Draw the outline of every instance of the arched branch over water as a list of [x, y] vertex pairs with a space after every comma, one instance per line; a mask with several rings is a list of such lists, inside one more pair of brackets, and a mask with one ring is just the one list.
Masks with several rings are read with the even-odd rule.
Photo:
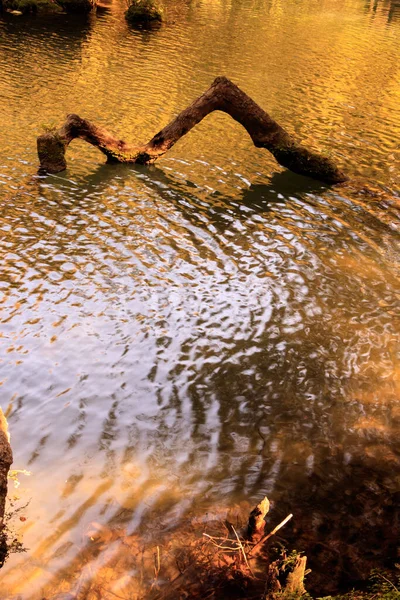
[[107, 162], [151, 164], [161, 157], [182, 137], [210, 113], [217, 110], [227, 113], [245, 128], [257, 148], [263, 148], [271, 152], [279, 164], [297, 173], [331, 184], [341, 183], [349, 179], [328, 157], [312, 152], [298, 143], [294, 138], [238, 87], [225, 77], [218, 77], [206, 91], [147, 143], [141, 146], [131, 145], [118, 139], [107, 131], [74, 114], [70, 114], [59, 130], [46, 133], [38, 137], [37, 144], [41, 172], [56, 173], [65, 170], [67, 165], [65, 157], [66, 150], [71, 141], [77, 138], [82, 139], [96, 147], [107, 156]]

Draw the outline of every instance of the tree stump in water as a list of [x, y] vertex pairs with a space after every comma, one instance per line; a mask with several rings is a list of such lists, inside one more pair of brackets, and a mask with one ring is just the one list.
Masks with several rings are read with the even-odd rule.
[[245, 128], [257, 148], [263, 148], [271, 152], [279, 164], [296, 173], [316, 179], [329, 184], [335, 184], [347, 181], [347, 177], [329, 158], [313, 152], [302, 146], [247, 95], [228, 79], [224, 77], [218, 77], [206, 92], [198, 98], [146, 144], [138, 146], [128, 144], [87, 120], [73, 114], [68, 115], [64, 124], [56, 131], [46, 133], [38, 137], [37, 144], [41, 173], [56, 173], [66, 169], [65, 151], [73, 139], [80, 138], [98, 148], [107, 158], [108, 162], [150, 164], [162, 156], [182, 137], [211, 112], [219, 110], [228, 114]]
[[246, 538], [251, 542], [259, 542], [263, 536], [266, 523], [265, 521], [265, 517], [269, 510], [270, 504], [268, 499], [269, 498], [265, 497], [250, 513], [248, 522]]
[[[306, 574], [306, 566], [307, 558], [295, 552], [288, 556], [285, 550], [278, 558], [268, 564], [267, 571], [267, 576], [264, 594], [264, 600], [294, 600], [303, 596], [306, 592], [304, 585], [304, 578]], [[266, 524], [265, 519], [270, 507], [269, 499], [266, 496], [250, 513], [245, 537], [250, 542], [254, 544], [251, 549], [247, 551], [246, 562], [251, 561], [263, 550], [262, 545], [293, 517], [292, 513], [289, 515], [267, 535], [264, 535], [265, 526]]]
[[295, 558], [287, 560], [287, 557], [282, 557], [269, 565], [263, 600], [295, 600], [302, 597], [306, 592], [304, 585], [304, 578], [307, 573], [306, 570], [307, 557], [296, 555]]

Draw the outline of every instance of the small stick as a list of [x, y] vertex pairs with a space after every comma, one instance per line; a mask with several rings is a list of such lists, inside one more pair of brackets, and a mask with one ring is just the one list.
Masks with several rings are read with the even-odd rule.
[[379, 577], [384, 580], [391, 585], [396, 592], [399, 592], [399, 589], [387, 578], [384, 575], [380, 574], [379, 573]]
[[159, 574], [161, 566], [160, 563], [160, 550], [158, 544], [157, 546], [157, 553], [155, 557], [156, 562], [155, 567], [155, 577], [157, 578]]
[[246, 564], [252, 576], [254, 577], [254, 575], [252, 571], [248, 562], [246, 554], [241, 541], [233, 525], [232, 526], [233, 532], [234, 532], [238, 542], [239, 547], [242, 553]]
[[[214, 540], [219, 538], [214, 538], [211, 536], [205, 533], [203, 533], [203, 536], [208, 537], [212, 544], [218, 548], [223, 549], [229, 550], [232, 552], [236, 552], [238, 548], [233, 548], [230, 546], [225, 546], [217, 544]], [[228, 538], [225, 538], [224, 541], [228, 541]]]
[[289, 514], [282, 522], [273, 529], [270, 533], [265, 536], [255, 544], [248, 554], [251, 555], [257, 546], [261, 545], [263, 543], [271, 537], [281, 528], [293, 517], [293, 514]]

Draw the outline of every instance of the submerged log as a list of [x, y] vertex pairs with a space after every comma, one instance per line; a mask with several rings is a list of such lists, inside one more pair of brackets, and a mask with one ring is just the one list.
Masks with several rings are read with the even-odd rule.
[[56, 173], [66, 169], [65, 151], [72, 140], [79, 138], [98, 148], [107, 158], [107, 162], [150, 164], [162, 156], [182, 137], [211, 112], [217, 110], [227, 113], [245, 128], [257, 148], [263, 148], [271, 152], [279, 164], [297, 173], [331, 184], [341, 183], [349, 179], [328, 157], [312, 152], [298, 143], [295, 139], [239, 88], [225, 77], [218, 77], [206, 92], [198, 98], [146, 144], [139, 146], [129, 144], [87, 120], [73, 114], [68, 115], [65, 122], [59, 130], [48, 132], [38, 137], [37, 144], [41, 173]]

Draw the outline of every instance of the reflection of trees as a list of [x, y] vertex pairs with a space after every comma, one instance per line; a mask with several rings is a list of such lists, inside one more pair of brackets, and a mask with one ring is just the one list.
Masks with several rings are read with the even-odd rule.
[[366, 0], [365, 7], [369, 14], [377, 15], [386, 17], [388, 22], [389, 23], [396, 20], [400, 17], [400, 5], [399, 0]]
[[[22, 53], [28, 51], [26, 45], [29, 40], [35, 48], [35, 51], [41, 51], [44, 55], [50, 50], [46, 43], [59, 44], [59, 53], [66, 52], [68, 58], [72, 59], [76, 58], [76, 50], [86, 41], [93, 22], [89, 17], [60, 14], [44, 15], [37, 19], [32, 18], [26, 19], [22, 19], [17, 22], [13, 19], [7, 18], [2, 21], [2, 27], [6, 31], [10, 41], [9, 44], [2, 46], [2, 51], [7, 51], [11, 45], [18, 51]], [[46, 40], [46, 36], [56, 38], [51, 42]], [[46, 55], [46, 59], [50, 58]], [[39, 41], [41, 45], [39, 48]], [[59, 41], [62, 40], [63, 44]]]
[[[303, 328], [291, 334], [282, 327], [287, 309], [274, 298], [270, 319], [260, 335], [241, 338], [240, 329], [227, 341], [222, 327], [207, 332], [209, 344], [205, 343], [200, 354], [193, 354], [196, 338], [188, 339], [169, 377], [176, 383], [185, 367], [188, 384], [187, 391], [193, 411], [192, 435], [203, 448], [204, 455], [214, 453], [215, 461], [212, 465], [212, 477], [234, 496], [256, 498], [259, 494], [273, 491], [279, 511], [283, 514], [298, 507], [300, 524], [291, 538], [308, 550], [317, 545], [313, 568], [322, 572], [340, 556], [339, 568], [332, 578], [332, 590], [337, 584], [340, 571], [355, 580], [365, 575], [379, 558], [395, 559], [398, 513], [396, 507], [397, 485], [392, 478], [399, 465], [398, 431], [395, 410], [397, 393], [396, 380], [391, 359], [396, 343], [394, 335], [374, 335], [374, 300], [363, 315], [348, 299], [358, 297], [365, 272], [359, 278], [356, 270], [332, 272], [329, 258], [324, 266], [330, 270], [331, 300], [336, 303], [341, 290], [345, 297], [337, 305], [326, 303], [325, 274], [314, 292], [316, 304], [324, 307], [321, 314], [303, 315]], [[255, 186], [245, 191], [239, 205], [247, 209], [246, 215], [249, 221], [255, 212], [276, 220], [280, 207], [287, 213], [293, 193], [283, 174], [272, 178], [271, 185]], [[203, 229], [211, 222], [218, 233], [226, 233], [235, 216], [246, 222], [243, 212], [226, 202], [224, 211], [216, 211], [211, 197], [208, 218], [203, 220]], [[371, 234], [370, 247], [365, 247], [366, 254], [379, 251], [379, 240], [389, 226], [375, 219], [369, 225]], [[359, 217], [342, 205], [340, 210], [343, 221], [352, 232], [360, 228]], [[374, 351], [364, 363], [360, 358], [370, 335], [374, 337]], [[389, 378], [384, 386], [378, 372], [370, 372], [373, 356]], [[180, 207], [189, 222], [201, 226], [195, 212], [186, 207]], [[304, 181], [304, 192], [295, 195], [307, 203], [307, 195], [314, 191], [311, 182]], [[340, 255], [347, 246], [344, 235], [341, 243], [337, 238], [334, 251]], [[317, 237], [328, 233], [321, 230], [308, 240], [318, 254]], [[214, 298], [214, 315], [224, 315], [224, 306]], [[358, 355], [360, 374], [356, 377], [349, 365]], [[377, 289], [376, 302], [385, 294], [386, 285], [383, 280]], [[218, 421], [210, 422], [207, 415], [217, 406]], [[273, 189], [280, 197], [280, 204], [270, 203]], [[188, 463], [200, 460], [197, 445]], [[332, 205], [325, 208], [334, 219], [335, 203], [332, 197]], [[171, 408], [177, 405], [177, 393], [171, 396]], [[257, 315], [253, 314], [253, 330], [257, 330]], [[333, 550], [324, 553], [324, 544], [331, 544]], [[304, 230], [304, 245], [309, 234]], [[368, 277], [375, 278], [373, 267]], [[389, 306], [396, 307], [392, 296]], [[389, 274], [388, 284], [395, 285]], [[291, 303], [296, 303], [294, 289]], [[316, 589], [323, 582], [315, 580]], [[362, 319], [357, 327], [354, 318]], [[380, 538], [386, 539], [383, 549]]]
[[388, 15], [388, 22], [390, 22], [396, 20], [400, 18], [400, 4], [398, 0], [390, 0]]

